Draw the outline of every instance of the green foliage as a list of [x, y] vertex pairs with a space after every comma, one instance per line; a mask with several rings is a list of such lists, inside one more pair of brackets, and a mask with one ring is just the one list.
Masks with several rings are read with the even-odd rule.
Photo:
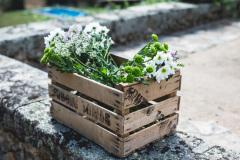
[[51, 18], [45, 16], [34, 14], [29, 11], [25, 10], [26, 11], [19, 11], [7, 12], [1, 13], [0, 20], [0, 27], [5, 27], [5, 26], [21, 24], [32, 22], [33, 22], [48, 20]]
[[[239, 8], [240, 3], [238, 0], [214, 0], [214, 2], [215, 4], [223, 7], [230, 15], [230, 16], [234, 17], [238, 17], [240, 12], [238, 6]], [[239, 5], [237, 5], [238, 3]]]
[[140, 64], [143, 63], [144, 60], [142, 55], [137, 54], [134, 56], [134, 60], [136, 64]]
[[66, 32], [60, 29], [56, 29], [55, 31], [51, 32], [49, 36], [45, 37], [45, 43], [46, 47], [43, 55], [41, 59], [41, 63], [56, 67], [59, 70], [63, 72], [77, 73], [84, 76], [110, 86], [113, 86], [121, 82], [126, 83], [139, 82], [146, 83], [146, 77], [157, 79], [159, 83], [161, 79], [168, 79], [168, 76], [174, 74], [176, 67], [181, 67], [180, 64], [175, 63], [174, 58], [172, 53], [168, 51], [168, 45], [164, 43], [159, 43], [157, 35], [152, 35], [152, 41], [147, 43], [134, 57], [132, 60], [130, 60], [118, 67], [110, 56], [109, 52], [112, 42], [111, 38], [106, 34], [110, 31], [106, 28], [96, 23], [90, 23], [83, 30], [81, 26], [73, 26]]
[[158, 42], [158, 36], [156, 34], [152, 34], [152, 39], [154, 42]]

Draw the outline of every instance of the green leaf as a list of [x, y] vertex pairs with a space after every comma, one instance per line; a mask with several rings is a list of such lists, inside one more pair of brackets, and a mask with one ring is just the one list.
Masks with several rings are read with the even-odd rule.
[[103, 68], [101, 69], [101, 73], [103, 73], [105, 75], [107, 75], [108, 70], [106, 69], [108, 68]]
[[154, 42], [158, 42], [158, 36], [156, 34], [152, 34], [152, 39]]

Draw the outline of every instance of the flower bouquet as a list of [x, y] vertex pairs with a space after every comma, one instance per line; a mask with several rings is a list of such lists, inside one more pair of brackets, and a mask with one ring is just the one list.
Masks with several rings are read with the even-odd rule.
[[154, 78], [159, 84], [161, 80], [167, 79], [173, 75], [183, 65], [177, 62], [176, 51], [168, 51], [168, 45], [165, 43], [160, 43], [158, 40], [158, 36], [154, 34], [152, 36], [152, 42], [147, 43], [134, 57], [134, 58], [119, 66], [114, 61], [110, 54], [110, 49], [114, 41], [108, 35], [109, 30], [105, 27], [101, 26], [97, 23], [91, 23], [84, 28], [74, 25], [66, 32], [60, 29], [51, 32], [49, 36], [45, 37], [45, 47], [44, 54], [41, 60], [42, 63], [54, 66], [59, 70], [65, 72], [77, 73], [84, 76], [107, 85], [109, 86], [113, 86], [120, 83], [126, 83], [141, 82], [145, 83], [149, 80]]

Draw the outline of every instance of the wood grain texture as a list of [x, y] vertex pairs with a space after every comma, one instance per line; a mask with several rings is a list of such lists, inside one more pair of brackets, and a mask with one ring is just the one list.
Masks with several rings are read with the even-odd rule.
[[[123, 84], [118, 85], [114, 88], [102, 84], [74, 73], [64, 73], [57, 71], [53, 68], [49, 68], [49, 78], [52, 80], [53, 84], [49, 84], [49, 94], [52, 99], [51, 114], [57, 121], [75, 130], [79, 133], [98, 144], [111, 153], [119, 157], [123, 157], [142, 147], [151, 142], [161, 138], [175, 131], [178, 121], [178, 114], [175, 113], [179, 110], [180, 97], [176, 95], [181, 86], [181, 76], [179, 71], [169, 79], [158, 83], [152, 80], [148, 86], [141, 83]], [[146, 102], [148, 103], [141, 104], [141, 102]], [[140, 104], [140, 107], [135, 107]]]
[[171, 134], [171, 133], [175, 132], [177, 124], [178, 124], [178, 114], [176, 114], [163, 120], [151, 126], [133, 134], [123, 140], [125, 141], [124, 145], [124, 156], [128, 155], [129, 154], [135, 150], [144, 146], [149, 143], [162, 138], [167, 135]]
[[95, 81], [82, 76], [74, 73], [62, 73], [58, 71], [57, 71], [53, 68], [49, 68], [48, 70], [49, 76], [52, 80], [65, 86], [74, 90], [76, 90], [83, 94], [115, 108], [119, 110], [122, 110], [123, 102], [123, 92], [120, 91], [116, 89], [105, 85]]
[[123, 129], [123, 125], [124, 117], [121, 116], [97, 104], [78, 95], [73, 94], [71, 91], [68, 91], [58, 86], [53, 84], [49, 84], [49, 93], [51, 98], [55, 101], [62, 104], [78, 113], [79, 114], [84, 116], [91, 120], [95, 123], [98, 123], [102, 125], [117, 134], [124, 134]]
[[73, 129], [85, 137], [86, 137], [101, 146], [109, 152], [121, 157], [123, 154], [123, 142], [121, 138], [98, 125], [86, 119], [63, 106], [57, 103], [53, 102], [52, 101], [51, 113], [54, 119], [55, 119], [59, 122]]
[[180, 89], [181, 77], [179, 70], [175, 75], [174, 75], [168, 80], [163, 80], [159, 83], [155, 81], [152, 81], [147, 85], [140, 83], [127, 84], [123, 84], [121, 88], [124, 93], [124, 106], [125, 108], [129, 108], [144, 101], [151, 101], [153, 100], [172, 93], [175, 92]]
[[159, 119], [161, 119], [174, 113], [178, 111], [179, 107], [179, 105], [180, 97], [176, 96], [171, 98], [170, 98], [160, 102], [154, 102], [154, 104], [150, 106], [136, 111], [129, 114], [124, 117], [125, 118], [124, 123], [124, 133], [127, 133], [132, 131], [136, 129], [151, 123]]
[[178, 114], [175, 114], [148, 127], [129, 135], [129, 136], [122, 138], [116, 135], [102, 127], [90, 121], [79, 115], [67, 108], [58, 103], [52, 102], [51, 113], [54, 119], [63, 124], [73, 129], [82, 135], [98, 144], [108, 151], [116, 156], [120, 157], [124, 157], [137, 149], [141, 148], [149, 143], [161, 138], [175, 131], [178, 120]]

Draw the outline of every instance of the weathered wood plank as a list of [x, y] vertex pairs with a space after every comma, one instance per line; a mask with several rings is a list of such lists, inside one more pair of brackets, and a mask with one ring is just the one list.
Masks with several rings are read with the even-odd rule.
[[151, 101], [153, 100], [172, 93], [175, 92], [180, 89], [180, 84], [181, 76], [179, 71], [168, 80], [163, 80], [159, 83], [155, 81], [151, 81], [148, 85], [145, 85], [141, 83], [136, 83], [124, 85], [123, 84], [122, 89], [124, 93], [124, 104], [125, 108], [129, 108], [135, 105], [139, 104], [144, 101]]
[[115, 108], [119, 110], [122, 110], [123, 102], [124, 98], [123, 96], [123, 92], [95, 81], [82, 76], [74, 73], [62, 73], [58, 71], [53, 68], [49, 68], [49, 77], [54, 81], [74, 90], [76, 90], [83, 94]]
[[85, 116], [89, 119], [104, 126], [115, 133], [119, 135], [123, 135], [124, 134], [123, 129], [123, 124], [124, 118], [116, 113], [113, 112], [97, 104], [82, 97], [78, 95], [76, 95], [72, 92], [64, 89], [53, 84], [49, 84], [49, 94], [52, 99], [72, 109], [78, 113], [79, 114]]
[[59, 122], [73, 129], [82, 135], [93, 141], [104, 148], [105, 149], [109, 152], [121, 157], [122, 156], [123, 156], [122, 150], [123, 152], [123, 143], [119, 137], [98, 125], [86, 119], [81, 116], [57, 103], [53, 102], [52, 101], [51, 113], [54, 118], [55, 119]]
[[137, 149], [142, 147], [149, 143], [161, 138], [175, 131], [178, 121], [178, 114], [176, 114], [151, 126], [147, 128], [135, 133], [124, 139], [125, 143], [124, 144], [124, 154], [125, 156]]
[[53, 117], [59, 122], [75, 130], [79, 133], [98, 144], [108, 151], [108, 152], [112, 153], [117, 156], [122, 157], [127, 155], [137, 149], [142, 147], [151, 142], [161, 138], [171, 133], [175, 130], [178, 120], [178, 113], [172, 116], [158, 122], [148, 127], [130, 135], [124, 138], [122, 138], [114, 134], [100, 126], [90, 121], [79, 115], [67, 108], [58, 103], [52, 102], [51, 113]]
[[146, 125], [151, 123], [159, 119], [161, 119], [176, 112], [179, 108], [179, 104], [180, 98], [179, 96], [174, 96], [176, 97], [169, 98], [163, 101], [159, 102], [154, 102], [154, 104], [150, 106], [136, 111], [129, 114], [124, 117], [125, 118], [124, 123], [124, 133], [127, 133]]

